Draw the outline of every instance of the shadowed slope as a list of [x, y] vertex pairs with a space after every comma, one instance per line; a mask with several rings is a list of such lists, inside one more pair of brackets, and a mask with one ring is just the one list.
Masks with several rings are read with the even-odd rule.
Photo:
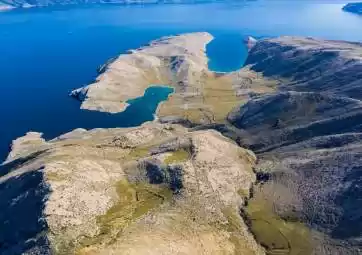
[[252, 65], [251, 69], [257, 72], [262, 72], [264, 76], [282, 79], [282, 85], [279, 89], [287, 90], [336, 93], [341, 96], [345, 95], [349, 97], [360, 99], [362, 98], [362, 48], [360, 43], [354, 43], [339, 41], [331, 41], [300, 37], [282, 37], [273, 39], [259, 41], [251, 50], [245, 65]]
[[[257, 152], [258, 160], [256, 171], [268, 177], [262, 184], [255, 187], [255, 196], [249, 202], [251, 208], [260, 208], [257, 213], [271, 211], [276, 215], [289, 222], [303, 222], [312, 229], [313, 250], [317, 254], [358, 254], [361, 246], [362, 225], [359, 224], [362, 214], [362, 210], [358, 205], [362, 200], [360, 183], [362, 176], [361, 168], [362, 164], [362, 105], [360, 100], [362, 92], [362, 44], [334, 41], [326, 41], [309, 38], [289, 37], [282, 37], [274, 39], [262, 40], [251, 50], [247, 63], [250, 69], [261, 73], [265, 76], [280, 81], [279, 92], [254, 98], [246, 104], [236, 108], [228, 115], [228, 121], [240, 132], [239, 143]], [[258, 240], [266, 240], [267, 232], [256, 232]], [[271, 255], [275, 248], [270, 248]], [[254, 217], [249, 213], [249, 217]]]
[[344, 133], [358, 131], [362, 124], [362, 104], [359, 100], [343, 97], [310, 92], [280, 92], [249, 101], [246, 105], [236, 109], [228, 115], [228, 119], [234, 126], [246, 130], [250, 135], [241, 143], [246, 145], [255, 151], [260, 152], [271, 150], [283, 146], [303, 141], [318, 136]]
[[5, 255], [20, 254], [26, 252], [30, 254], [50, 254], [49, 242], [45, 232], [48, 228], [43, 211], [45, 206], [46, 201], [50, 191], [46, 183], [44, 182], [42, 169], [25, 173], [20, 175], [0, 180], [0, 213], [0, 253]]

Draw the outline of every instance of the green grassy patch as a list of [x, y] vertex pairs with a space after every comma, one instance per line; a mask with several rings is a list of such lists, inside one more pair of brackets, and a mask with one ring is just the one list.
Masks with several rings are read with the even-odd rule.
[[249, 190], [247, 189], [240, 189], [242, 188], [238, 189], [238, 192], [237, 190], [238, 195], [242, 198], [249, 198]]
[[105, 214], [97, 217], [97, 223], [100, 228], [100, 234], [93, 238], [83, 238], [80, 243], [82, 247], [105, 243], [112, 243], [122, 234], [124, 229], [129, 225], [146, 214], [151, 210], [156, 208], [166, 201], [170, 200], [172, 196], [172, 192], [168, 187], [159, 185], [153, 185], [146, 183], [138, 183], [136, 184], [130, 183], [126, 180], [121, 180], [116, 185], [117, 192], [119, 199]]
[[309, 229], [301, 222], [291, 222], [283, 220], [277, 215], [273, 211], [266, 201], [261, 198], [254, 198], [249, 201], [248, 207], [244, 210], [249, 221], [250, 229], [257, 241], [259, 243], [267, 250], [267, 254], [272, 255], [282, 254], [295, 255], [307, 255], [312, 253], [311, 237]]
[[242, 219], [233, 208], [227, 207], [222, 210], [223, 213], [227, 220], [226, 229], [230, 234], [229, 241], [234, 244], [235, 249], [234, 252], [235, 255], [243, 254], [247, 255], [250, 254], [250, 255], [255, 253], [247, 246], [247, 244], [245, 238], [241, 233], [242, 229]]
[[45, 175], [48, 180], [53, 181], [64, 181], [66, 179], [66, 175], [61, 175], [63, 174], [55, 172], [51, 172], [47, 171]]
[[131, 159], [136, 159], [145, 157], [149, 155], [149, 148], [139, 147], [132, 149], [129, 154], [129, 157], [133, 158]]
[[188, 160], [190, 157], [190, 153], [187, 151], [183, 149], [179, 150], [178, 150], [171, 153], [171, 155], [166, 158], [164, 162], [166, 164], [170, 164], [182, 162]]
[[227, 219], [227, 223], [226, 227], [227, 231], [231, 232], [235, 231], [239, 231], [241, 227], [241, 218], [236, 212], [235, 213], [233, 208], [224, 208], [222, 211], [224, 215]]

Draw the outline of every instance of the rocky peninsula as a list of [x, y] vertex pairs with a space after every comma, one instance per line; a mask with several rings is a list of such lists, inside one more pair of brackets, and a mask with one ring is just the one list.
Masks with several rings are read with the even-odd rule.
[[[175, 88], [175, 93], [171, 95], [168, 101], [162, 104], [158, 110], [158, 116], [162, 118], [171, 116], [179, 119], [183, 119], [196, 124], [206, 124], [224, 121], [227, 113], [242, 101], [249, 100], [249, 92], [258, 93], [272, 92], [276, 82], [272, 80], [268, 81], [249, 70], [242, 70], [228, 74], [220, 74], [209, 71], [208, 66], [208, 59], [206, 55], [206, 45], [214, 38], [208, 33], [192, 33], [176, 36], [166, 37], [152, 42], [148, 45], [121, 55], [100, 68], [101, 73], [93, 84], [75, 90], [70, 94], [82, 102], [81, 109], [94, 110], [115, 113], [124, 111], [127, 106], [127, 100], [142, 96], [146, 88], [156, 84], [161, 84]], [[253, 83], [252, 92], [249, 84]]]
[[205, 46], [213, 37], [207, 33], [194, 33], [163, 38], [111, 61], [103, 67], [95, 83], [74, 91], [72, 95], [82, 101], [82, 108], [116, 113], [125, 110], [127, 100], [142, 95], [145, 89], [153, 84], [163, 84], [175, 88], [175, 93], [159, 107], [156, 120], [135, 128], [98, 129], [90, 130], [77, 129], [50, 141], [43, 140], [40, 133], [32, 132], [14, 141], [9, 156], [0, 169], [0, 228], [0, 253], [5, 254], [290, 254], [361, 254], [362, 231], [360, 202], [362, 198], [361, 148], [362, 106], [361, 102], [362, 76], [362, 44], [300, 37], [282, 37], [253, 41], [245, 67], [235, 72], [223, 74], [208, 71]]

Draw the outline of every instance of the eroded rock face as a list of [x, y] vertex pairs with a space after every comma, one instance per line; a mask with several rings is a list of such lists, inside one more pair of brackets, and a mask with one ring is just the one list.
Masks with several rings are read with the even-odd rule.
[[[87, 131], [79, 129], [50, 141], [43, 140], [40, 134], [31, 133], [14, 141], [13, 149], [2, 169], [2, 173], [6, 172], [0, 179], [2, 209], [0, 215], [2, 232], [0, 250], [2, 254], [14, 254], [14, 251], [41, 254], [51, 253], [80, 254], [182, 254], [241, 254], [263, 254], [237, 213], [256, 178], [252, 170], [256, 159], [253, 153], [240, 147], [217, 132], [212, 130], [190, 132], [178, 125], [148, 123], [140, 127], [124, 129], [98, 129]], [[15, 225], [15, 219], [21, 220]]]
[[255, 45], [257, 41], [258, 40], [251, 36], [248, 36], [245, 40], [245, 42], [247, 46], [247, 47], [249, 50], [253, 48]]

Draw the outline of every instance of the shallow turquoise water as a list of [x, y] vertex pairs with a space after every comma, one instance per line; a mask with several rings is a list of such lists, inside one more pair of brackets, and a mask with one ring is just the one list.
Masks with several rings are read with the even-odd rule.
[[[140, 97], [133, 99], [128, 100], [127, 103], [130, 104], [123, 113], [117, 114], [118, 119], [120, 115], [124, 119], [133, 119], [134, 123], [130, 126], [139, 125], [146, 121], [150, 121], [154, 119], [154, 115], [160, 102], [167, 100], [169, 94], [173, 93], [174, 89], [170, 87], [160, 86], [153, 86], [146, 89], [144, 95]], [[134, 117], [137, 116], [137, 118]]]
[[151, 40], [162, 36], [187, 32], [204, 31], [212, 32], [216, 39], [208, 47], [209, 65], [212, 70], [221, 71], [230, 71], [238, 69], [246, 57], [246, 52], [241, 39], [249, 35], [258, 37], [286, 35], [295, 35], [314, 36], [331, 39], [362, 41], [362, 17], [340, 11], [343, 3], [330, 0], [323, 3], [312, 1], [292, 1], [294, 3], [270, 1], [253, 1], [241, 4], [162, 5], [132, 6], [96, 6], [67, 9], [33, 9], [0, 13], [0, 160], [6, 156], [11, 140], [31, 130], [43, 132], [47, 139], [79, 127], [85, 128], [135, 126], [149, 118], [142, 113], [128, 115], [116, 114], [115, 115], [79, 110], [80, 103], [67, 95], [69, 91], [89, 83], [97, 76], [96, 69], [108, 59], [133, 48], [137, 48]]

